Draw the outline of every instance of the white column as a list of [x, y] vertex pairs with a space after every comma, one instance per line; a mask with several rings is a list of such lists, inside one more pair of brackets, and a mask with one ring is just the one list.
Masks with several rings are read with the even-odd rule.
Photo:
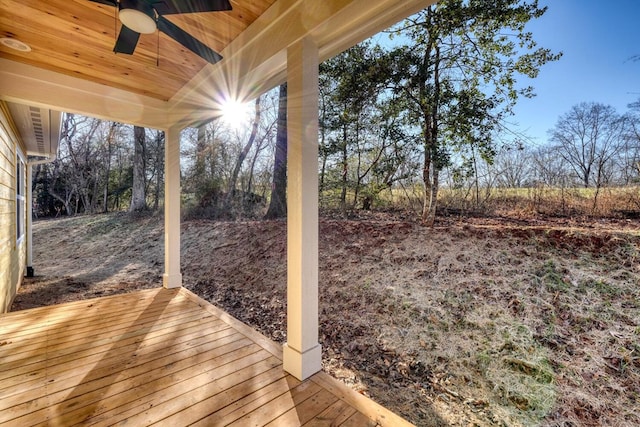
[[164, 226], [165, 240], [165, 258], [163, 280], [163, 286], [166, 288], [174, 288], [182, 286], [182, 278], [180, 264], [180, 203], [181, 197], [180, 174], [180, 129], [176, 128], [170, 128], [165, 130], [165, 183], [164, 206], [164, 214], [165, 222]]
[[26, 240], [27, 249], [26, 260], [26, 277], [33, 277], [34, 273], [33, 266], [33, 230], [32, 221], [33, 213], [32, 208], [33, 204], [32, 183], [32, 174], [33, 168], [31, 164], [27, 164], [26, 169]]
[[302, 381], [321, 369], [321, 347], [318, 342], [318, 69], [319, 65], [318, 48], [309, 36], [288, 47], [287, 68], [288, 92], [287, 123], [288, 131], [287, 182], [287, 342], [283, 348], [283, 369]]

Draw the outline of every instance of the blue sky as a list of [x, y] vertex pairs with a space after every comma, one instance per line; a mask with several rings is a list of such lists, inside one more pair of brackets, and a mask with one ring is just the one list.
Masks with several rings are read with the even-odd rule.
[[629, 61], [630, 56], [640, 55], [640, 0], [540, 0], [540, 4], [550, 7], [543, 17], [530, 23], [527, 28], [533, 33], [540, 46], [565, 53], [559, 61], [545, 65], [536, 79], [524, 83], [533, 85], [537, 94], [535, 98], [521, 100], [516, 108], [516, 114], [511, 120], [519, 125], [517, 129], [530, 136], [533, 143], [544, 144], [547, 139], [547, 131], [555, 125], [559, 116], [580, 102], [597, 102], [613, 106], [620, 114], [627, 111], [627, 104], [640, 99], [640, 61]]

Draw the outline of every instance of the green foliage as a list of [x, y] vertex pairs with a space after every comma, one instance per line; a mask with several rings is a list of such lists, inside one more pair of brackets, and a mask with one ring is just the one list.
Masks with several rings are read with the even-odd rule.
[[543, 15], [547, 8], [539, 8], [537, 1], [504, 0], [498, 2], [486, 0], [443, 0], [408, 19], [397, 28], [397, 33], [410, 41], [391, 53], [390, 70], [395, 89], [409, 101], [410, 114], [421, 142], [424, 157], [425, 211], [422, 219], [432, 223], [435, 212], [440, 171], [449, 164], [453, 152], [465, 154], [468, 146], [474, 146], [483, 159], [491, 160], [495, 154], [493, 135], [504, 123], [504, 119], [511, 114], [518, 98], [534, 96], [532, 87], [518, 88], [517, 76], [535, 78], [546, 62], [558, 60], [561, 55], [537, 46], [532, 34], [524, 29], [528, 22]]
[[[359, 205], [369, 208], [380, 192], [390, 187], [397, 181], [413, 174], [410, 158], [412, 149], [411, 138], [406, 134], [407, 124], [406, 106], [402, 99], [388, 90], [388, 57], [380, 47], [364, 41], [320, 65], [320, 126], [321, 136], [320, 153], [322, 161], [320, 181], [321, 194], [327, 194], [327, 190], [339, 189], [338, 204], [343, 210], [355, 208]], [[322, 206], [332, 201], [321, 200]]]

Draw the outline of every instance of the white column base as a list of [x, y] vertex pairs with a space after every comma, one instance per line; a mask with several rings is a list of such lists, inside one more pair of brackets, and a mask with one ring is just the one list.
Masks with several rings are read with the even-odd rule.
[[302, 353], [285, 343], [283, 346], [283, 369], [288, 373], [300, 380], [304, 380], [321, 370], [321, 345], [318, 344]]
[[163, 287], [167, 289], [178, 288], [182, 287], [182, 276], [181, 274], [173, 275], [169, 275], [165, 273], [164, 275], [163, 273]]

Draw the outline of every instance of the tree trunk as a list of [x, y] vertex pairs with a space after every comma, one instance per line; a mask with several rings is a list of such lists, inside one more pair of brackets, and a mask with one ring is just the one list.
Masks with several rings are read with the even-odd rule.
[[197, 128], [197, 138], [195, 158], [194, 172], [196, 184], [196, 189], [202, 188], [206, 181], [206, 158], [207, 146], [206, 129], [206, 125], [202, 125]]
[[346, 124], [343, 124], [342, 131], [343, 129], [343, 137], [341, 150], [342, 152], [342, 177], [341, 184], [340, 207], [341, 211], [346, 212], [347, 207], [346, 203], [346, 199], [348, 180], [348, 158], [347, 135], [347, 129]]
[[287, 215], [286, 192], [287, 168], [287, 83], [280, 86], [278, 111], [276, 141], [276, 145], [274, 155], [273, 181], [270, 204], [264, 219], [271, 219], [283, 217]]
[[60, 201], [63, 205], [65, 210], [65, 214], [68, 216], [72, 215], [70, 204], [73, 197], [73, 192], [71, 192], [67, 191], [64, 198], [60, 196], [54, 192], [50, 189], [49, 194], [54, 198]]
[[113, 136], [115, 132], [116, 126], [116, 122], [112, 122], [109, 130], [109, 134], [107, 137], [107, 164], [105, 169], [104, 178], [104, 189], [102, 195], [102, 212], [106, 213], [109, 212], [109, 175], [111, 175], [111, 149], [113, 142]]
[[258, 97], [255, 102], [255, 111], [254, 120], [251, 133], [249, 139], [238, 156], [231, 178], [229, 184], [227, 194], [225, 200], [225, 208], [230, 212], [231, 203], [235, 190], [239, 173], [243, 163], [249, 152], [256, 138], [258, 131], [260, 119], [260, 103], [261, 97]]
[[[433, 88], [428, 90], [433, 90], [433, 102], [427, 106], [425, 113], [425, 128], [424, 132], [425, 142], [425, 157], [423, 173], [423, 179], [425, 187], [425, 197], [423, 205], [422, 221], [425, 226], [434, 227], [437, 205], [437, 198], [439, 186], [439, 173], [441, 165], [440, 154], [438, 148], [438, 107], [440, 100], [440, 79], [439, 75], [440, 53], [439, 49], [433, 40], [431, 41], [434, 51], [434, 58], [433, 60], [434, 70], [432, 79], [433, 83]], [[422, 89], [424, 97], [427, 93], [426, 83]], [[431, 59], [428, 53], [425, 60], [426, 64]]]
[[324, 199], [323, 195], [325, 187], [325, 181], [326, 169], [328, 157], [327, 150], [325, 149], [324, 142], [321, 143], [323, 148], [321, 152], [321, 168], [319, 180], [319, 191], [321, 204], [322, 208], [324, 205], [322, 202]]
[[437, 197], [439, 189], [439, 170], [435, 167], [432, 173], [433, 173], [431, 180], [428, 203], [428, 209], [423, 214], [423, 224], [429, 227], [433, 227], [435, 221], [437, 205]]
[[428, 220], [430, 216], [431, 204], [431, 190], [432, 190], [430, 174], [430, 170], [432, 166], [431, 161], [430, 153], [428, 148], [425, 144], [425, 155], [422, 174], [424, 190], [423, 204], [422, 215], [422, 220], [423, 224], [427, 224]]
[[352, 209], [355, 209], [357, 206], [358, 198], [360, 193], [361, 183], [364, 176], [361, 176], [362, 160], [362, 153], [360, 145], [359, 136], [360, 132], [359, 119], [356, 123], [356, 129], [354, 145], [357, 152], [357, 163], [355, 169], [355, 175], [356, 181], [354, 184], [354, 194], [353, 198]]
[[[249, 171], [246, 188], [246, 192], [249, 196], [253, 192], [253, 188], [254, 174], [258, 161], [260, 154], [264, 149], [266, 147], [265, 143], [268, 139], [267, 137], [270, 132], [265, 132], [262, 138], [259, 139], [257, 144], [254, 150], [253, 157], [250, 164]], [[254, 199], [252, 195], [250, 198]], [[263, 195], [264, 197], [264, 190]]]
[[321, 109], [320, 132], [320, 147], [321, 165], [321, 169], [319, 179], [319, 190], [320, 204], [322, 208], [324, 196], [323, 195], [325, 187], [325, 180], [326, 168], [328, 157], [328, 148], [326, 145], [326, 134], [327, 130], [326, 109], [326, 102], [323, 98], [321, 105]]
[[479, 172], [477, 162], [476, 150], [473, 145], [471, 148], [472, 152], [472, 156], [474, 175], [474, 180], [475, 202], [475, 208], [478, 209], [480, 205], [480, 197], [479, 176]]
[[156, 138], [156, 157], [155, 161], [156, 165], [156, 173], [155, 177], [156, 181], [156, 187], [154, 197], [153, 210], [156, 211], [159, 209], [159, 204], [160, 194], [162, 187], [163, 180], [164, 162], [164, 131], [157, 131]]
[[146, 200], [145, 183], [145, 129], [142, 127], [134, 126], [134, 144], [135, 146], [133, 164], [133, 177], [131, 202], [129, 212], [137, 212], [147, 210]]

